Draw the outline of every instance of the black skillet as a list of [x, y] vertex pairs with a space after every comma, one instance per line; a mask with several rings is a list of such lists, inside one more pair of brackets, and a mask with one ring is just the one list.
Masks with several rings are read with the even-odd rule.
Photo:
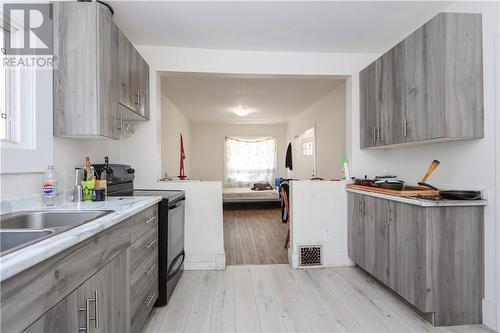
[[440, 197], [444, 199], [455, 200], [477, 200], [481, 198], [481, 191], [457, 190], [441, 190], [427, 183], [426, 182], [432, 172], [436, 169], [440, 162], [435, 159], [431, 164], [422, 180], [417, 184], [429, 188], [433, 190], [438, 191]]

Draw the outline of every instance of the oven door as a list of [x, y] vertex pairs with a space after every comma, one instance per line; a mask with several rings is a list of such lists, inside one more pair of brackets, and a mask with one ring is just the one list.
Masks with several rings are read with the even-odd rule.
[[185, 211], [184, 206], [185, 200], [183, 197], [181, 200], [171, 204], [169, 204], [168, 219], [168, 233], [167, 231], [168, 239], [167, 244], [168, 248], [167, 253], [167, 281], [171, 280], [178, 272], [182, 270], [185, 257], [184, 246], [184, 219]]

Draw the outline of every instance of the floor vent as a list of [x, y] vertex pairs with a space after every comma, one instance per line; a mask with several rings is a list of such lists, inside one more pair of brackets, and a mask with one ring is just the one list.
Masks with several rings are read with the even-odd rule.
[[318, 266], [322, 264], [321, 253], [321, 246], [299, 246], [300, 258], [300, 266]]

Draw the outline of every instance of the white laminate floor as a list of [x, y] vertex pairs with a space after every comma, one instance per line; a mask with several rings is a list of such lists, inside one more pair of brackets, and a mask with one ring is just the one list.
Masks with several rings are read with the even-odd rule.
[[321, 269], [291, 270], [287, 264], [282, 265], [256, 265], [228, 266], [225, 271], [185, 271], [167, 307], [154, 309], [144, 330], [145, 333], [164, 332], [344, 332], [493, 332], [482, 325], [446, 327], [435, 328], [418, 315], [409, 307], [362, 271], [353, 267], [345, 267]]

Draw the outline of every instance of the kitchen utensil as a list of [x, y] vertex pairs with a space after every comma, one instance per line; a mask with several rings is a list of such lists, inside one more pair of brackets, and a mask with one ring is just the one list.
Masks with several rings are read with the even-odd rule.
[[420, 186], [420, 183], [426, 183], [428, 179], [430, 176], [439, 165], [441, 163], [437, 160], [433, 160], [427, 171], [422, 179], [419, 184]]
[[88, 157], [86, 157], [85, 164], [85, 169], [86, 173], [85, 180], [89, 180], [91, 179], [90, 174], [90, 158]]
[[82, 202], [83, 200], [83, 189], [81, 185], [78, 185], [74, 187], [73, 198], [73, 202]]
[[93, 189], [92, 192], [92, 201], [105, 201], [105, 190], [103, 189]]
[[443, 199], [456, 200], [476, 200], [481, 199], [481, 192], [479, 191], [457, 190], [441, 190], [440, 192], [439, 190], [439, 194]]
[[374, 185], [373, 184], [373, 180], [367, 178], [367, 174], [366, 176], [365, 174], [364, 179], [356, 178], [354, 180], [355, 185], [370, 186]]
[[379, 180], [375, 180], [374, 182], [374, 186], [386, 189], [394, 190], [399, 191], [403, 190], [405, 187], [404, 181], [395, 179], [381, 179]]
[[84, 170], [81, 168], [75, 168], [75, 175], [74, 186], [79, 186], [81, 181], [84, 180]]
[[422, 179], [418, 184], [419, 185], [424, 186], [433, 190], [437, 191], [438, 196], [443, 199], [454, 200], [476, 200], [481, 198], [481, 191], [453, 190], [441, 190], [427, 183], [426, 182], [432, 172], [436, 169], [440, 161], [434, 160], [429, 167], [426, 173]]

